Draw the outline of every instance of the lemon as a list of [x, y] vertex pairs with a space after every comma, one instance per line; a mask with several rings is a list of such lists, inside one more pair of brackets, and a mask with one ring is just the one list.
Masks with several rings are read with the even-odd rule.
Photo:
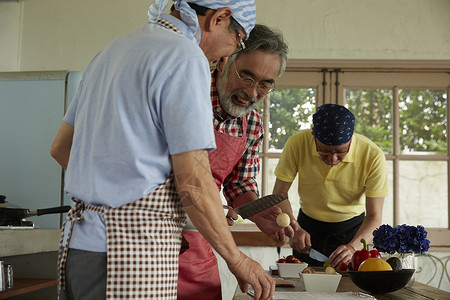
[[392, 268], [389, 263], [388, 263], [384, 260], [380, 258], [368, 258], [361, 263], [358, 269], [358, 271], [387, 271], [392, 270]]

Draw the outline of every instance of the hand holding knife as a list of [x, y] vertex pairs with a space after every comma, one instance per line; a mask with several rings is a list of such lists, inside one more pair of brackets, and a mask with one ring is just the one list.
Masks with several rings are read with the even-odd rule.
[[305, 249], [309, 251], [309, 255], [311, 258], [321, 262], [329, 262], [329, 258], [323, 254], [316, 250], [308, 246]]
[[276, 195], [272, 194], [273, 195], [268, 195], [245, 204], [233, 209], [232, 207], [226, 206], [222, 206], [226, 209], [232, 209], [244, 219], [246, 219], [263, 211], [287, 199], [287, 196], [280, 195]]

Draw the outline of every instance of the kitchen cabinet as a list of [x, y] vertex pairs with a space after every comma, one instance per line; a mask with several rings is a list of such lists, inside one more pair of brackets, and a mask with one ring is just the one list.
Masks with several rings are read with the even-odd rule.
[[0, 293], [0, 299], [7, 299], [12, 297], [29, 293], [50, 287], [55, 287], [56, 291], [57, 280], [55, 279], [28, 278], [19, 278], [14, 280], [14, 287], [8, 288], [4, 291]]
[[[75, 94], [81, 79], [81, 72], [56, 71], [43, 71], [41, 72], [0, 72], [0, 194], [5, 195], [8, 202], [16, 206], [33, 210], [58, 206], [69, 203], [63, 194], [63, 170], [49, 154], [51, 144], [57, 132], [68, 104]], [[52, 214], [26, 218], [40, 228], [60, 228], [62, 216], [58, 214]]]
[[13, 266], [14, 278], [14, 286], [0, 293], [0, 299], [28, 299], [32, 300], [37, 299], [57, 299], [56, 294], [57, 260], [61, 233], [59, 229], [46, 229], [10, 228], [8, 229], [0, 229], [0, 260]]

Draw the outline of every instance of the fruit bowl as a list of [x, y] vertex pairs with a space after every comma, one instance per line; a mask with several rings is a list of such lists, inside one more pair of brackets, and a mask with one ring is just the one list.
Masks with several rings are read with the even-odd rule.
[[294, 278], [298, 278], [298, 274], [302, 272], [308, 265], [307, 263], [277, 263], [280, 278], [281, 277]]
[[360, 288], [368, 292], [375, 294], [381, 294], [393, 292], [398, 290], [404, 287], [408, 282], [411, 278], [415, 271], [415, 269], [402, 269], [404, 270], [386, 271], [347, 271], [347, 273], [354, 284]]

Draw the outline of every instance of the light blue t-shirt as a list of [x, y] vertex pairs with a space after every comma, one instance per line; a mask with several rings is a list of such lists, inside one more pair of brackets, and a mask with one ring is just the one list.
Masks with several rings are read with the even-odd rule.
[[[182, 22], [168, 15], [162, 16], [173, 23], [184, 35], [178, 34], [159, 25], [150, 23], [137, 30], [114, 41], [93, 59], [84, 73], [78, 90], [63, 120], [75, 127], [72, 147], [66, 175], [66, 193], [89, 204], [116, 207], [132, 202], [146, 195], [165, 182], [172, 170], [170, 155], [201, 149], [211, 150], [215, 148], [210, 97], [210, 74], [208, 61]], [[70, 247], [90, 251], [106, 251], [106, 236], [103, 216], [86, 210], [83, 221], [74, 227]]]

